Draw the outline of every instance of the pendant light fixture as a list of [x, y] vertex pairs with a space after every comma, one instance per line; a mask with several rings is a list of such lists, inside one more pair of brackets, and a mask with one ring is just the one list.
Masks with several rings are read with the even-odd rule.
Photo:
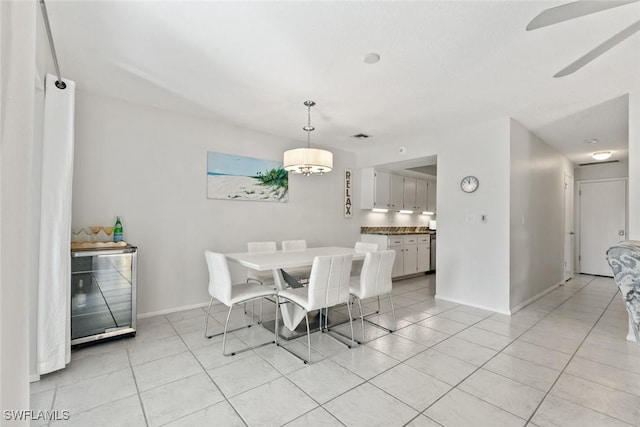
[[289, 150], [284, 152], [284, 169], [295, 174], [301, 174], [308, 176], [315, 174], [321, 175], [332, 170], [333, 166], [333, 155], [330, 151], [319, 149], [310, 148], [310, 132], [316, 129], [311, 125], [310, 116], [310, 108], [315, 105], [314, 101], [309, 100], [304, 103], [308, 110], [308, 120], [307, 125], [302, 128], [307, 132], [307, 147]]

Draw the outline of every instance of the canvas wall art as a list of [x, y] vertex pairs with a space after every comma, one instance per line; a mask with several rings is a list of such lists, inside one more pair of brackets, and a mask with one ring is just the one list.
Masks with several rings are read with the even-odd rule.
[[207, 152], [207, 191], [209, 199], [242, 200], [256, 201], [279, 202], [288, 202], [288, 174], [280, 162], [215, 152]]

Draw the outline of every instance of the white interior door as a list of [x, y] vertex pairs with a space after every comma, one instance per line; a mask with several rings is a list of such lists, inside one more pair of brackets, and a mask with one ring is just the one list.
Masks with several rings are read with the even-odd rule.
[[579, 196], [580, 204], [580, 269], [581, 273], [607, 276], [613, 276], [605, 257], [606, 250], [618, 242], [626, 239], [626, 180], [611, 180], [609, 181], [589, 182], [581, 183]]
[[564, 280], [567, 281], [573, 277], [574, 265], [574, 222], [573, 218], [574, 216], [574, 204], [573, 189], [574, 183], [573, 176], [565, 175], [564, 207], [565, 223], [565, 235], [564, 268]]

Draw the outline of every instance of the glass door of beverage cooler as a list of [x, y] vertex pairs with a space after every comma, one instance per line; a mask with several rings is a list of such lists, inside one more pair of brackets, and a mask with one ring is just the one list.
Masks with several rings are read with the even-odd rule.
[[80, 250], [72, 251], [71, 292], [71, 345], [102, 339], [123, 334], [135, 334], [136, 273], [137, 253], [135, 246], [123, 249], [97, 250], [86, 251]]

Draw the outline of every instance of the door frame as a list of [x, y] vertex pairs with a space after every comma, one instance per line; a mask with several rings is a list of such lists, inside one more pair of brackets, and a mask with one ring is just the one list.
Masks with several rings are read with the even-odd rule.
[[580, 199], [582, 184], [617, 181], [625, 181], [625, 239], [628, 239], [629, 221], [629, 202], [628, 177], [619, 177], [617, 178], [592, 179], [576, 181], [576, 191], [574, 195], [575, 202], [574, 205], [575, 211], [574, 228], [576, 228], [575, 240], [574, 263], [574, 271], [581, 272], [582, 270], [580, 260], [581, 237], [580, 235], [581, 231], [580, 227], [581, 213], [581, 206]]
[[[576, 204], [574, 176], [565, 171], [564, 176], [564, 205], [563, 209], [564, 215], [564, 242], [565, 246], [563, 268], [563, 279], [565, 282], [573, 278], [576, 270], [575, 258], [576, 246], [576, 225], [575, 218]], [[568, 257], [566, 251], [567, 239], [569, 239], [569, 252]], [[567, 213], [567, 205], [570, 204], [570, 211]], [[567, 270], [570, 275], [566, 276]]]

